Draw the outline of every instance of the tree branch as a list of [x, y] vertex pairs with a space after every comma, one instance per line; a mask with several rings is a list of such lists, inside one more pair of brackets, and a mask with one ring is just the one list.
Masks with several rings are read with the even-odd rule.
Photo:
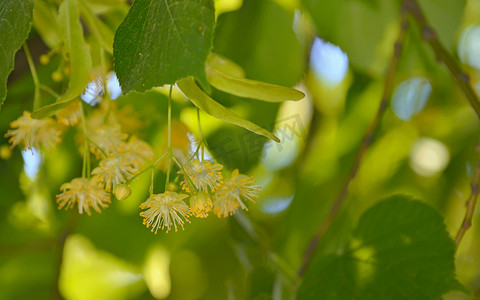
[[375, 131], [378, 126], [389, 103], [389, 98], [393, 88], [393, 81], [395, 72], [403, 46], [408, 26], [407, 14], [404, 6], [401, 11], [401, 22], [399, 34], [394, 46], [394, 52], [388, 68], [382, 98], [378, 110], [374, 119], [370, 125], [362, 141], [362, 143], [357, 153], [352, 170], [345, 183], [339, 195], [335, 201], [328, 214], [318, 228], [313, 238], [312, 238], [304, 255], [302, 265], [298, 272], [299, 277], [303, 277], [318, 247], [319, 242], [323, 237], [329, 228], [340, 208], [345, 201], [348, 190], [351, 183], [355, 177], [358, 171], [367, 148], [371, 145]]
[[476, 147], [477, 157], [477, 162], [474, 176], [471, 182], [471, 192], [469, 197], [466, 203], [466, 212], [462, 223], [459, 229], [455, 238], [456, 248], [458, 250], [459, 245], [467, 230], [471, 227], [472, 223], [473, 216], [475, 209], [479, 192], [480, 170], [480, 139]]
[[444, 47], [439, 40], [435, 31], [429, 24], [416, 0], [404, 0], [404, 7], [413, 17], [420, 28], [422, 37], [430, 46], [434, 52], [438, 60], [444, 63], [448, 69], [472, 107], [479, 118], [480, 118], [480, 102], [474, 90], [472, 89], [469, 76], [465, 73], [462, 70], [453, 58]]

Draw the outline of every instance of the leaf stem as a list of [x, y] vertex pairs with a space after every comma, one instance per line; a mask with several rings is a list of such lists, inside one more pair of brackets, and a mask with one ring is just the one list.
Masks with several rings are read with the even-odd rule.
[[32, 76], [32, 77], [34, 84], [34, 92], [33, 111], [34, 111], [40, 108], [40, 83], [38, 75], [36, 69], [35, 65], [31, 56], [31, 54], [28, 46], [26, 42], [23, 45], [24, 50], [28, 63]]
[[39, 86], [40, 89], [45, 91], [52, 95], [53, 97], [58, 98], [60, 97], [60, 95], [54, 91], [49, 87], [45, 85], [41, 84]]
[[172, 158], [177, 165], [181, 170], [184, 175], [184, 176], [187, 180], [191, 186], [193, 190], [197, 193], [198, 193], [198, 189], [196, 187], [188, 174], [181, 163], [178, 161], [176, 157], [172, 155]]
[[474, 175], [470, 185], [471, 189], [470, 195], [466, 202], [466, 212], [464, 218], [455, 238], [456, 250], [458, 250], [460, 244], [465, 234], [471, 226], [474, 213], [479, 193], [480, 169], [480, 139], [476, 147], [477, 158], [477, 162]]
[[455, 80], [477, 115], [480, 119], [480, 101], [474, 90], [472, 89], [469, 76], [465, 73], [463, 71], [439, 40], [435, 31], [427, 21], [417, 1], [415, 0], [404, 0], [404, 7], [414, 19], [420, 28], [422, 37], [429, 45], [435, 54], [437, 59], [445, 64], [447, 68]]
[[105, 158], [108, 157], [108, 156], [104, 150], [89, 137], [87, 135], [86, 138], [89, 142], [90, 143], [98, 149], [102, 154]]
[[171, 102], [172, 90], [173, 86], [171, 84], [170, 87], [168, 101], [168, 113], [167, 113], [168, 139], [167, 143], [168, 145], [168, 150], [169, 158], [167, 172], [166, 176], [165, 191], [168, 187], [170, 176], [172, 161], [172, 156], [171, 135]]
[[[197, 109], [197, 118], [199, 131], [200, 139], [202, 144], [207, 145], [206, 142], [206, 140], [204, 138], [201, 126], [200, 111], [200, 110], [197, 106], [196, 111]], [[204, 149], [202, 146], [201, 151], [201, 160], [204, 160]], [[199, 144], [200, 146], [200, 143]]]
[[83, 101], [79, 101], [80, 110], [81, 112], [82, 126], [85, 139], [84, 150], [84, 154], [82, 172], [82, 177], [86, 178], [90, 178], [90, 159], [89, 142], [90, 140], [88, 136], [85, 118], [85, 114], [83, 106]]
[[129, 184], [136, 178], [147, 171], [154, 168], [168, 153], [167, 151], [166, 153], [165, 153], [151, 165], [140, 172], [131, 177], [130, 179], [125, 182], [125, 184]]
[[378, 126], [389, 103], [389, 98], [393, 88], [393, 81], [395, 72], [403, 46], [408, 26], [407, 14], [404, 7], [401, 11], [401, 22], [399, 34], [394, 46], [394, 52], [389, 64], [386, 76], [382, 98], [375, 117], [368, 129], [362, 141], [362, 143], [357, 153], [353, 167], [340, 193], [333, 204], [328, 214], [317, 229], [316, 233], [310, 241], [306, 251], [305, 252], [301, 266], [298, 272], [299, 277], [303, 277], [307, 269], [311, 262], [318, 247], [319, 241], [322, 239], [332, 223], [342, 205], [345, 201], [348, 191], [350, 185], [357, 173], [367, 149], [371, 144], [373, 140], [373, 136]]

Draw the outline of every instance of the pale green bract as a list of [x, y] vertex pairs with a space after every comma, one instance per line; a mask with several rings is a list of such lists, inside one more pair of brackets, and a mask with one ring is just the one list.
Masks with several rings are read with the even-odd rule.
[[281, 142], [275, 135], [255, 124], [247, 120], [242, 118], [226, 108], [211, 98], [197, 86], [193, 78], [192, 77], [188, 77], [177, 81], [177, 85], [179, 88], [192, 103], [200, 109], [216, 118], [239, 126], [249, 130], [257, 134], [264, 136], [277, 142]]

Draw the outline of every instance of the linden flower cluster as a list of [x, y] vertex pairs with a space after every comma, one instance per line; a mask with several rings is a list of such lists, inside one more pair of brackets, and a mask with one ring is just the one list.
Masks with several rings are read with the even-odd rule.
[[[99, 207], [106, 208], [110, 202], [110, 193], [117, 185], [121, 185], [138, 173], [147, 160], [152, 160], [154, 155], [153, 151], [150, 145], [135, 136], [129, 136], [121, 130], [120, 125], [116, 122], [108, 119], [105, 113], [96, 111], [87, 121], [86, 127], [91, 129], [88, 133], [89, 151], [99, 160], [98, 165], [91, 172], [92, 178], [87, 181], [83, 178], [75, 178], [71, 182], [61, 186], [62, 193], [57, 196], [57, 202], [59, 205], [59, 209], [63, 208], [68, 209], [74, 207], [77, 203], [79, 207], [79, 213], [83, 213], [79, 206], [85, 206], [86, 203], [100, 213]], [[120, 201], [129, 196], [124, 192], [121, 194], [114, 193]], [[90, 210], [84, 209], [88, 215]], [[81, 196], [87, 199], [82, 201]], [[71, 192], [76, 190], [77, 194]], [[98, 126], [98, 123], [103, 125]]]
[[[158, 229], [166, 229], [167, 234], [173, 227], [176, 232], [179, 226], [183, 229], [184, 222], [190, 222], [188, 218], [192, 216], [199, 218], [206, 218], [211, 211], [219, 217], [227, 217], [234, 214], [238, 208], [248, 210], [245, 201], [255, 202], [261, 188], [255, 182], [253, 178], [239, 173], [238, 169], [234, 170], [229, 177], [225, 178], [222, 173], [223, 165], [206, 160], [193, 159], [187, 162], [179, 172], [185, 179], [181, 182], [182, 190], [186, 193], [179, 193], [168, 191], [162, 194], [153, 194], [139, 207], [146, 210], [140, 213], [147, 228], [151, 227], [151, 231], [157, 233]], [[184, 201], [188, 198], [189, 205]]]
[[34, 149], [51, 149], [59, 143], [62, 132], [61, 126], [53, 118], [40, 119], [42, 120], [33, 119], [30, 112], [24, 111], [22, 116], [10, 123], [12, 130], [8, 130], [4, 137], [10, 137], [9, 142], [12, 148], [18, 145], [21, 145], [23, 150], [28, 149], [32, 150]]
[[[101, 209], [106, 208], [110, 202], [110, 193], [115, 186], [124, 183], [138, 172], [145, 162], [153, 159], [154, 153], [149, 144], [133, 135], [129, 136], [121, 130], [120, 125], [107, 114], [105, 107], [95, 108], [89, 119], [85, 119], [86, 124], [78, 124], [82, 118], [81, 102], [75, 102], [57, 112], [55, 118], [34, 119], [28, 111], [10, 124], [12, 129], [6, 133], [12, 148], [18, 145], [24, 149], [48, 150], [53, 148], [60, 142], [62, 134], [70, 127], [78, 125], [77, 131], [82, 133], [83, 141], [87, 140], [90, 152], [97, 158], [98, 164], [91, 173], [85, 172], [83, 177], [76, 178], [60, 187], [61, 193], [56, 196], [59, 209], [70, 209], [77, 206], [79, 213], [91, 214], [91, 208], [97, 212], [101, 212]], [[90, 158], [84, 164], [84, 170], [90, 170]], [[84, 128], [93, 128], [86, 135]]]
[[[89, 216], [93, 210], [99, 213], [111, 203], [111, 192], [121, 201], [130, 196], [131, 190], [128, 185], [134, 177], [155, 166], [161, 159], [152, 165], [154, 154], [152, 147], [146, 142], [123, 131], [117, 116], [101, 103], [100, 109], [94, 108], [87, 119], [80, 102], [75, 102], [58, 112], [55, 118], [33, 119], [30, 112], [24, 112], [22, 116], [11, 123], [11, 129], [5, 135], [13, 147], [18, 145], [25, 149], [51, 149], [60, 142], [62, 133], [69, 127], [76, 126], [81, 138], [79, 140], [83, 145], [80, 149], [84, 156], [83, 175], [61, 185], [61, 192], [56, 197], [58, 208], [67, 210], [77, 207], [79, 215], [85, 212]], [[260, 189], [253, 178], [239, 173], [237, 168], [226, 177], [222, 165], [211, 161], [192, 158], [181, 164], [171, 152], [169, 159], [177, 164], [180, 169], [176, 175], [183, 177], [180, 183], [182, 192], [168, 190], [160, 194], [151, 194], [149, 198], [140, 205], [143, 223], [156, 234], [159, 228], [169, 233], [173, 228], [176, 232], [180, 226], [183, 230], [185, 222], [190, 222], [189, 217], [206, 218], [212, 212], [219, 217], [227, 217], [235, 214], [237, 209], [247, 210], [247, 202], [256, 202]], [[95, 165], [90, 172], [90, 167], [92, 162], [91, 157]], [[141, 169], [147, 162], [151, 162], [148, 167]], [[134, 120], [126, 123], [135, 124], [139, 123]]]

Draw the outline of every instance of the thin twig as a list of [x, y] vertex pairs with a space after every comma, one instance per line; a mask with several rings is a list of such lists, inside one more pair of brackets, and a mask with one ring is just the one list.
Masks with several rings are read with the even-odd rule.
[[472, 223], [473, 216], [475, 209], [479, 192], [480, 170], [480, 139], [476, 147], [477, 157], [477, 162], [474, 176], [471, 182], [471, 192], [469, 197], [466, 203], [466, 212], [462, 223], [455, 238], [455, 241], [457, 250], [462, 239], [469, 228], [471, 227]]
[[319, 242], [324, 236], [345, 200], [349, 187], [358, 172], [360, 165], [367, 148], [371, 145], [375, 131], [388, 105], [393, 86], [393, 79], [405, 38], [408, 25], [407, 15], [405, 9], [402, 7], [401, 18], [401, 25], [398, 38], [394, 45], [394, 52], [389, 65], [386, 77], [382, 99], [375, 117], [368, 129], [364, 137], [361, 145], [357, 153], [352, 170], [345, 183], [339, 195], [330, 210], [328, 214], [318, 228], [313, 238], [312, 238], [304, 255], [302, 265], [298, 272], [298, 276], [302, 277], [305, 273], [318, 247]]
[[404, 0], [404, 7], [413, 17], [420, 28], [422, 37], [430, 46], [434, 52], [438, 60], [444, 63], [457, 83], [477, 115], [480, 119], [480, 102], [474, 90], [472, 89], [469, 76], [465, 73], [462, 70], [453, 58], [444, 47], [439, 40], [435, 31], [427, 21], [421, 9], [416, 0]]

